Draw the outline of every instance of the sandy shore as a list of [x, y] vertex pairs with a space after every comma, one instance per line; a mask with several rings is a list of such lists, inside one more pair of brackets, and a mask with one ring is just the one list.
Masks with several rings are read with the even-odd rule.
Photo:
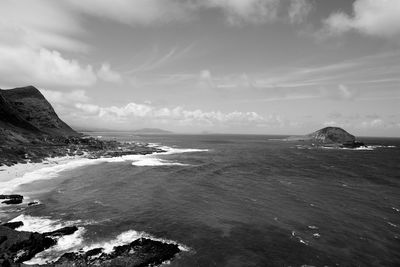
[[27, 164], [20, 163], [10, 166], [0, 166], [0, 193], [8, 192], [8, 188], [4, 188], [6, 184], [13, 180], [17, 179], [21, 179], [24, 175], [40, 170], [40, 169], [52, 167], [57, 165], [64, 164], [69, 162], [84, 157], [80, 156], [73, 156], [75, 157], [67, 156], [62, 157], [48, 158], [43, 161], [44, 162], [38, 163], [25, 163]]

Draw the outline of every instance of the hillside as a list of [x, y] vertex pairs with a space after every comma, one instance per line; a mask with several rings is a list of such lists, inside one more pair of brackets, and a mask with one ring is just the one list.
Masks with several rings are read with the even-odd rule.
[[40, 92], [38, 89], [32, 86], [27, 86], [13, 89], [5, 90], [0, 89], [0, 141], [7, 142], [13, 142], [22, 143], [31, 141], [36, 138], [40, 138], [44, 136], [76, 136], [80, 135], [59, 118], [51, 105]]

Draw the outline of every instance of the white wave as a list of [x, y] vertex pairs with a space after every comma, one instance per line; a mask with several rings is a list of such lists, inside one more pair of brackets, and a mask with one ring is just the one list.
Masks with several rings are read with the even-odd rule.
[[183, 251], [189, 251], [188, 247], [182, 244], [176, 242], [172, 240], [164, 239], [155, 237], [147, 233], [133, 230], [129, 230], [119, 234], [116, 238], [111, 240], [98, 243], [94, 243], [83, 247], [82, 251], [88, 251], [92, 249], [102, 247], [105, 253], [111, 253], [115, 246], [120, 246], [129, 244], [135, 240], [141, 238], [145, 238], [150, 239], [154, 241], [157, 241], [168, 244], [174, 244], [178, 245], [179, 249]]
[[83, 221], [79, 220], [69, 221], [64, 221], [43, 216], [44, 217], [38, 217], [22, 214], [9, 221], [10, 222], [22, 221], [24, 225], [16, 229], [18, 231], [25, 231], [42, 233], [54, 231], [67, 226], [78, 226], [78, 230], [72, 234], [59, 237], [51, 237], [57, 241], [57, 244], [35, 255], [35, 257], [28, 261], [24, 262], [26, 264], [45, 264], [55, 261], [65, 253], [76, 251], [88, 251], [92, 249], [102, 247], [105, 253], [111, 253], [115, 246], [119, 246], [129, 244], [133, 241], [141, 238], [145, 238], [169, 244], [176, 244], [181, 251], [189, 251], [188, 247], [172, 240], [164, 239], [155, 237], [147, 233], [131, 230], [123, 232], [113, 239], [99, 243], [85, 244], [84, 233], [85, 235], [86, 230], [83, 225], [95, 224], [98, 222], [92, 221]]
[[179, 148], [164, 146], [157, 147], [167, 152], [156, 153], [159, 154], [168, 155], [172, 154], [189, 153], [202, 152], [206, 152], [210, 150], [208, 149], [202, 149], [184, 148]]
[[39, 265], [53, 262], [57, 260], [61, 256], [65, 253], [70, 252], [77, 250], [82, 247], [84, 240], [83, 234], [87, 231], [82, 227], [78, 227], [77, 231], [70, 235], [65, 235], [61, 237], [57, 238], [57, 244], [37, 254], [31, 260], [23, 262], [25, 264], [32, 265], [37, 264]]
[[132, 165], [137, 166], [187, 166], [188, 164], [179, 163], [175, 162], [167, 161], [168, 160], [159, 159], [154, 157], [152, 158], [147, 158], [140, 160], [132, 162]]
[[103, 248], [105, 253], [111, 253], [113, 250], [114, 246], [119, 246], [128, 244], [137, 239], [144, 237], [144, 233], [133, 230], [129, 230], [118, 235], [116, 238], [109, 241], [99, 242], [101, 243], [95, 243], [88, 245], [84, 246], [82, 250], [85, 251], [85, 252], [95, 248]]
[[[152, 235], [142, 232], [131, 230], [121, 233], [115, 238], [108, 241], [100, 242], [99, 243], [85, 244], [84, 235], [86, 231], [83, 227], [78, 227], [78, 231], [71, 235], [67, 235], [57, 238], [57, 244], [48, 249], [36, 254], [31, 260], [23, 262], [26, 264], [31, 265], [36, 264], [47, 264], [55, 261], [65, 253], [70, 252], [86, 252], [95, 248], [103, 248], [103, 253], [109, 253], [113, 252], [115, 246], [119, 246], [126, 245], [140, 238], [145, 238], [169, 244], [176, 244], [181, 251], [189, 251], [188, 247], [171, 240], [164, 239], [153, 237]], [[42, 218], [37, 220], [43, 220], [45, 224], [49, 224], [48, 218], [47, 220]]]
[[292, 238], [295, 238], [296, 239], [301, 243], [305, 245], [308, 245], [309, 242], [303, 239], [294, 231], [292, 231], [291, 234]]
[[21, 231], [25, 231], [42, 233], [54, 231], [64, 227], [70, 226], [78, 224], [82, 224], [82, 221], [79, 220], [75, 221], [64, 221], [52, 219], [49, 217], [36, 217], [22, 214], [18, 216], [9, 221], [12, 222], [22, 221], [24, 225], [20, 227], [15, 230]]
[[170, 161], [158, 158], [159, 155], [168, 155], [182, 153], [204, 152], [208, 149], [194, 149], [176, 148], [165, 146], [161, 146], [158, 144], [150, 144], [149, 146], [160, 148], [166, 152], [161, 152], [143, 155], [125, 155], [117, 157], [91, 159], [83, 157], [62, 157], [53, 159], [49, 159], [42, 166], [47, 166], [26, 173], [21, 176], [8, 181], [0, 182], [0, 194], [14, 193], [19, 186], [24, 184], [31, 183], [38, 180], [43, 180], [52, 179], [58, 177], [61, 172], [66, 171], [85, 166], [98, 164], [106, 162], [117, 162], [132, 161], [132, 165], [137, 166], [186, 166], [186, 164]]

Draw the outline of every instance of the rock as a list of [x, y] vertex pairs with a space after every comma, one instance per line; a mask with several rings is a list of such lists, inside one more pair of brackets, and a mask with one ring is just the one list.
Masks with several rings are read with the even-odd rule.
[[22, 199], [12, 199], [8, 200], [1, 202], [8, 205], [16, 204], [20, 204], [22, 203]]
[[22, 221], [18, 221], [16, 222], [10, 222], [2, 224], [2, 226], [7, 227], [13, 229], [19, 228], [19, 227], [23, 226], [23, 222]]
[[98, 255], [103, 252], [103, 249], [101, 248], [96, 248], [91, 250], [90, 250], [85, 253], [86, 258], [87, 257], [91, 257], [97, 255]]
[[366, 147], [366, 146], [363, 142], [357, 141], [355, 141], [351, 143], [343, 143], [342, 146], [346, 148], [351, 148]]
[[52, 237], [59, 236], [68, 235], [72, 234], [78, 230], [79, 229], [75, 226], [68, 226], [70, 227], [66, 227], [50, 232], [43, 233], [44, 236], [54, 236]]
[[1, 239], [4, 241], [0, 243], [0, 259], [8, 259], [12, 267], [13, 266], [18, 266], [14, 263], [21, 263], [25, 261], [29, 260], [35, 255], [40, 252], [56, 244], [56, 241], [50, 238], [38, 233], [33, 233], [21, 231], [17, 231], [10, 228], [4, 226], [0, 226], [0, 235], [4, 237]]
[[36, 254], [46, 249], [47, 249], [56, 244], [56, 241], [51, 238], [45, 237], [44, 235], [37, 233], [31, 233], [29, 239], [15, 244], [10, 247], [9, 251], [14, 254], [13, 261], [17, 263], [21, 263], [28, 260], [32, 259]]
[[23, 199], [23, 196], [21, 195], [14, 194], [10, 195], [0, 195], [0, 199]]
[[0, 199], [9, 199], [7, 200], [2, 202], [2, 203], [10, 205], [11, 204], [18, 204], [22, 203], [23, 199], [23, 196], [19, 195], [0, 195]]
[[103, 252], [103, 248], [96, 248], [84, 253], [75, 252], [73, 253], [66, 253], [55, 262], [56, 264], [82, 266], [92, 265], [101, 266], [130, 266], [134, 267], [145, 266], [154, 266], [159, 265], [163, 262], [172, 259], [176, 254], [180, 252], [178, 245], [174, 244], [169, 244], [144, 238], [140, 238], [127, 245], [119, 246], [115, 246], [112, 252], [108, 254]]
[[29, 202], [28, 205], [29, 206], [37, 205], [40, 203], [37, 201], [31, 201], [33, 202]]

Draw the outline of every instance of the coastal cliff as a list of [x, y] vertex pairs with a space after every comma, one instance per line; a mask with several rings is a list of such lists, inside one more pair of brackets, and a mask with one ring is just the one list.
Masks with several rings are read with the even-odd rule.
[[78, 136], [80, 135], [59, 118], [51, 105], [41, 93], [38, 89], [32, 86], [27, 86], [13, 89], [5, 90], [0, 89], [0, 141], [17, 142], [28, 142], [37, 137], [50, 136]]
[[0, 166], [5, 165], [10, 166], [19, 163], [36, 162], [40, 162], [49, 157], [67, 156], [81, 156], [85, 155], [90, 158], [107, 157], [112, 157], [131, 154], [144, 154], [160, 152], [159, 149], [137, 144], [124, 144], [114, 141], [100, 140], [92, 137], [84, 136], [74, 130], [59, 118], [51, 105], [41, 93], [38, 89], [32, 86], [27, 86], [13, 89], [5, 90], [0, 89]]

